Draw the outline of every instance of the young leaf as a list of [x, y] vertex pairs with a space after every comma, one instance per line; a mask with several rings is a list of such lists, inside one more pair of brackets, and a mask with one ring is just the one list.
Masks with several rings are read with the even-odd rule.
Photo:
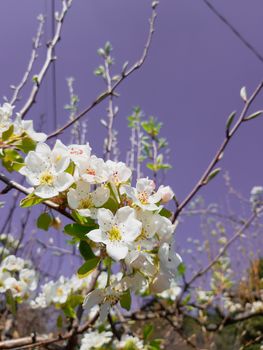
[[86, 235], [88, 232], [97, 227], [91, 226], [84, 226], [79, 224], [73, 223], [75, 224], [69, 224], [64, 227], [64, 232], [69, 235], [75, 238], [77, 238], [81, 240], [84, 239], [86, 239]]
[[186, 267], [184, 263], [180, 263], [177, 269], [179, 274], [182, 275], [184, 275], [186, 271]]
[[33, 206], [38, 204], [44, 201], [45, 200], [41, 198], [34, 195], [34, 194], [30, 194], [24, 198], [20, 201], [20, 207], [25, 208]]
[[128, 290], [124, 292], [121, 297], [120, 300], [121, 307], [127, 310], [128, 311], [130, 310], [131, 306], [131, 297], [130, 290]]
[[9, 130], [4, 131], [2, 134], [2, 140], [4, 141], [8, 140], [13, 133], [14, 129], [14, 125], [13, 124], [7, 129]]
[[229, 116], [227, 120], [226, 127], [226, 133], [228, 137], [229, 133], [229, 132], [235, 116], [236, 115], [236, 111], [233, 111]]
[[83, 278], [86, 277], [96, 268], [100, 261], [100, 259], [99, 257], [95, 257], [91, 259], [90, 259], [83, 264], [78, 270], [77, 275], [78, 273], [79, 278]]
[[47, 213], [43, 213], [38, 217], [37, 222], [37, 227], [43, 230], [48, 231], [49, 228], [52, 222], [52, 220], [51, 216]]
[[221, 170], [221, 168], [217, 168], [213, 170], [208, 176], [206, 182], [205, 180], [205, 184], [206, 184], [212, 180], [212, 179], [216, 177], [216, 176]]
[[80, 253], [85, 260], [89, 260], [95, 257], [95, 256], [90, 246], [85, 240], [81, 240], [79, 245], [79, 249]]
[[152, 324], [146, 324], [143, 329], [143, 338], [145, 342], [148, 338], [149, 338], [153, 331], [154, 327]]
[[263, 111], [263, 110], [259, 110], [261, 111], [258, 111], [243, 119], [246, 121], [248, 121], [258, 117], [262, 115]]

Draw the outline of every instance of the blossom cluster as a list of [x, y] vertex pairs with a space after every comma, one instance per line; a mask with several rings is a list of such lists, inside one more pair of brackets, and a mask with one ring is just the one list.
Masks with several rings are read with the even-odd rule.
[[111, 342], [111, 345], [109, 349], [116, 350], [127, 350], [131, 349], [136, 350], [143, 350], [148, 348], [144, 345], [142, 340], [135, 336], [129, 335], [123, 335], [120, 340], [115, 339], [113, 342], [113, 336], [112, 332], [108, 331], [103, 331], [99, 333], [98, 331], [92, 331], [85, 334], [81, 341], [81, 345], [80, 350], [89, 350], [102, 349]]
[[9, 255], [1, 261], [0, 270], [0, 293], [6, 293], [7, 291], [11, 291], [13, 297], [18, 301], [22, 301], [28, 299], [33, 291], [37, 289], [37, 280], [38, 282], [36, 271], [31, 267], [31, 263], [19, 257], [13, 255]]
[[21, 136], [26, 135], [34, 141], [39, 142], [44, 142], [48, 136], [44, 133], [40, 133], [35, 131], [33, 127], [33, 120], [23, 120], [18, 112], [15, 118], [13, 118], [13, 111], [14, 107], [8, 103], [4, 103], [0, 108], [0, 141], [3, 136], [4, 132], [6, 132], [12, 128], [11, 132], [13, 140], [18, 140]]
[[[85, 242], [91, 252], [90, 260], [98, 266], [100, 262], [107, 262], [108, 266], [119, 262], [123, 273], [123, 278], [113, 283], [109, 280], [105, 289], [98, 288], [88, 294], [83, 305], [90, 308], [97, 304], [101, 306], [101, 320], [104, 320], [111, 306], [115, 304], [129, 291], [139, 291], [143, 288], [146, 292], [155, 293], [160, 293], [170, 288], [171, 283], [177, 275], [177, 268], [181, 261], [181, 257], [172, 250], [172, 238], [176, 225], [168, 218], [171, 214], [163, 205], [173, 199], [174, 194], [169, 186], [161, 186], [156, 190], [154, 181], [148, 178], [142, 178], [137, 180], [135, 187], [131, 186], [132, 170], [122, 162], [105, 161], [92, 153], [89, 144], [81, 145], [73, 144], [67, 147], [58, 139], [52, 149], [45, 143], [38, 143], [35, 150], [28, 153], [20, 170], [33, 188], [29, 197], [36, 196], [42, 200], [50, 199], [64, 208], [68, 208], [73, 216], [87, 229], [87, 234], [80, 240]], [[57, 286], [50, 283], [44, 288], [48, 290], [58, 290]], [[63, 292], [66, 298], [67, 288]]]

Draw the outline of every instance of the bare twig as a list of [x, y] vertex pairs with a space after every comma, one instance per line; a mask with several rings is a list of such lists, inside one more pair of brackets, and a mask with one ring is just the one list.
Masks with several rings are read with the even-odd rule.
[[102, 93], [86, 108], [81, 112], [73, 119], [69, 121], [63, 126], [50, 134], [48, 137], [48, 139], [52, 138], [62, 133], [76, 122], [83, 117], [95, 107], [103, 101], [108, 97], [113, 95], [118, 86], [128, 77], [135, 71], [139, 69], [144, 63], [148, 55], [149, 50], [151, 45], [153, 34], [154, 34], [155, 22], [157, 14], [156, 10], [157, 4], [156, 0], [152, 6], [152, 14], [150, 20], [150, 24], [148, 37], [141, 57], [131, 68], [127, 70], [123, 70], [122, 74], [118, 81], [114, 84], [110, 90], [107, 90]]
[[248, 49], [263, 63], [263, 57], [253, 45], [247, 40], [244, 37], [230, 22], [230, 21], [226, 19], [226, 17], [222, 15], [223, 14], [219, 12], [214, 5], [213, 5], [207, 0], [203, 0], [203, 1], [210, 10], [227, 26], [232, 32]]
[[56, 18], [57, 24], [56, 28], [55, 33], [52, 39], [47, 45], [46, 59], [38, 75], [34, 77], [34, 84], [27, 100], [24, 105], [19, 112], [19, 113], [23, 119], [27, 113], [31, 108], [36, 101], [36, 97], [39, 91], [42, 82], [51, 64], [55, 59], [54, 52], [55, 48], [61, 37], [61, 33], [64, 20], [73, 0], [62, 0], [62, 9], [60, 13]]
[[192, 199], [201, 188], [206, 185], [208, 180], [209, 176], [214, 168], [221, 159], [224, 151], [230, 141], [241, 125], [242, 123], [246, 121], [246, 115], [251, 105], [263, 87], [263, 80], [260, 83], [252, 94], [250, 98], [246, 101], [243, 109], [240, 114], [239, 118], [231, 130], [227, 132], [225, 138], [223, 142], [216, 153], [214, 157], [203, 174], [200, 179], [192, 190], [180, 204], [176, 209], [173, 216], [172, 221], [174, 223], [180, 213], [184, 208]]
[[29, 59], [28, 65], [20, 83], [14, 88], [13, 96], [10, 100], [10, 105], [14, 105], [16, 101], [20, 98], [19, 94], [27, 82], [32, 71], [35, 62], [38, 56], [37, 51], [41, 44], [40, 41], [43, 34], [43, 27], [45, 23], [45, 19], [43, 15], [40, 14], [37, 18], [39, 22], [38, 28], [36, 36], [33, 40], [33, 48], [31, 54], [30, 61]]
[[241, 236], [244, 231], [248, 228], [255, 219], [258, 216], [259, 212], [254, 212], [250, 217], [244, 224], [232, 237], [222, 248], [215, 258], [203, 269], [194, 275], [186, 284], [187, 288], [198, 278], [202, 276], [210, 270], [217, 262], [223, 255], [229, 247], [235, 240]]

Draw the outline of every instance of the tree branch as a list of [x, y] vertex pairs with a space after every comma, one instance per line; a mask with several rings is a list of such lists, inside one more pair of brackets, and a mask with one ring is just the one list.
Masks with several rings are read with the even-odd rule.
[[31, 108], [35, 102], [38, 93], [42, 82], [46, 74], [51, 63], [55, 60], [54, 53], [55, 48], [61, 37], [61, 33], [64, 20], [73, 0], [62, 0], [62, 9], [60, 13], [56, 18], [57, 24], [55, 34], [52, 39], [47, 45], [46, 59], [40, 71], [36, 77], [35, 82], [28, 99], [24, 105], [19, 112], [20, 115], [23, 119], [27, 113]]
[[228, 145], [230, 141], [241, 125], [242, 123], [246, 121], [246, 115], [251, 105], [263, 87], [263, 80], [260, 83], [252, 94], [250, 98], [245, 102], [245, 105], [236, 123], [233, 127], [231, 131], [227, 132], [225, 138], [223, 142], [216, 153], [214, 157], [203, 174], [200, 179], [192, 190], [177, 208], [174, 213], [172, 220], [173, 224], [180, 213], [184, 208], [192, 199], [201, 188], [207, 184], [208, 179], [211, 172], [217, 164], [222, 158], [224, 150]]
[[126, 70], [124, 69], [121, 76], [117, 82], [113, 86], [102, 93], [86, 108], [81, 112], [73, 119], [68, 122], [63, 126], [50, 134], [48, 137], [48, 139], [52, 138], [60, 134], [79, 120], [83, 117], [95, 107], [103, 101], [108, 97], [113, 95], [118, 86], [128, 77], [135, 71], [139, 69], [144, 63], [148, 55], [152, 40], [155, 28], [155, 23], [157, 15], [156, 9], [158, 4], [155, 0], [152, 5], [152, 14], [150, 20], [149, 32], [145, 46], [141, 57], [130, 69]]

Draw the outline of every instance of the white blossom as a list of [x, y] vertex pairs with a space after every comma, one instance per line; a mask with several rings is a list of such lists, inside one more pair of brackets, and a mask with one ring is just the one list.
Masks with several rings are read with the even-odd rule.
[[112, 258], [117, 261], [123, 259], [127, 256], [129, 243], [133, 242], [139, 235], [141, 231], [142, 223], [135, 218], [135, 210], [127, 206], [119, 209], [114, 216], [110, 210], [104, 208], [98, 209], [97, 217], [99, 226], [99, 229], [92, 230], [86, 235], [89, 239], [97, 243], [104, 243], [106, 247], [107, 254]]
[[98, 187], [95, 191], [91, 192], [91, 185], [83, 180], [79, 180], [76, 184], [76, 188], [71, 188], [68, 193], [67, 196], [69, 207], [76, 210], [83, 216], [91, 216], [93, 217], [96, 212], [94, 208], [100, 207], [109, 200], [110, 192], [107, 187], [103, 186]]
[[114, 343], [114, 346], [115, 344], [117, 350], [124, 350], [128, 349], [137, 350], [142, 350], [144, 349], [144, 345], [142, 340], [141, 340], [137, 337], [125, 334], [121, 337], [121, 339], [120, 341], [116, 340]]
[[43, 143], [38, 144], [35, 151], [30, 151], [25, 159], [25, 166], [20, 169], [20, 173], [26, 176], [29, 184], [35, 187], [35, 194], [42, 198], [51, 198], [56, 196], [70, 187], [74, 181], [74, 178], [70, 174], [65, 172], [69, 165], [70, 161], [67, 149], [60, 141], [57, 141], [52, 151], [47, 144]]
[[25, 133], [33, 140], [37, 142], [45, 142], [47, 138], [47, 135], [44, 133], [40, 132], [36, 132], [33, 127], [33, 121], [31, 120], [23, 120], [22, 121], [21, 116], [17, 115], [16, 119], [15, 119], [13, 124], [14, 126], [14, 134], [17, 135], [21, 135], [24, 133]]
[[122, 185], [120, 189], [121, 194], [126, 194], [128, 198], [132, 200], [134, 204], [141, 208], [145, 210], [149, 210], [154, 211], [159, 209], [159, 207], [155, 204], [161, 201], [161, 193], [157, 192], [158, 193], [154, 192], [155, 188], [155, 185], [153, 181], [147, 178], [143, 178], [138, 180], [136, 184], [136, 188], [134, 188], [128, 185]]
[[111, 340], [113, 336], [112, 332], [108, 331], [100, 332], [100, 333], [97, 331], [92, 331], [87, 333], [86, 333], [82, 339], [81, 340], [81, 345], [80, 350], [88, 350], [101, 348], [104, 344], [108, 344]]

